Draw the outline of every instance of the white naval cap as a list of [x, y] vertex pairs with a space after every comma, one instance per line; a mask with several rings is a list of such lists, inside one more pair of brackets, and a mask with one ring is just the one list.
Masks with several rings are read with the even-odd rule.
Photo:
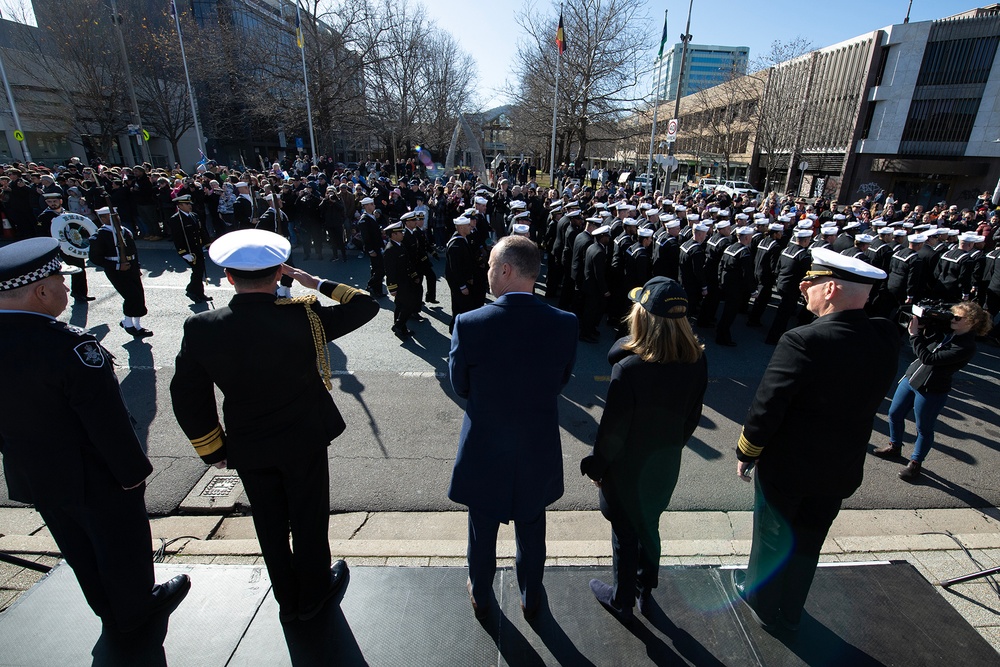
[[719, 220], [715, 225], [715, 229], [720, 230], [726, 229], [731, 226], [731, 222], [727, 220]]
[[861, 223], [860, 223], [856, 221], [853, 221], [846, 224], [843, 229], [846, 231], [847, 230], [856, 229], [861, 227]]
[[701, 219], [700, 215], [696, 214], [687, 214], [685, 218], [689, 221], [697, 221]]
[[862, 260], [846, 256], [825, 248], [815, 248], [811, 250], [812, 258], [812, 265], [810, 271], [805, 275], [805, 280], [811, 280], [820, 277], [826, 277], [864, 284], [873, 284], [880, 280], [886, 279], [887, 274], [883, 271]]
[[602, 235], [609, 234], [611, 228], [607, 225], [602, 225], [597, 228], [591, 232], [591, 236], [596, 237]]
[[474, 203], [478, 205], [486, 205], [489, 203], [487, 199], [483, 197], [478, 197], [478, 196], [474, 198]]
[[843, 221], [847, 219], [847, 216], [843, 214], [838, 214], [833, 215], [833, 220], [836, 221]]
[[470, 219], [464, 216], [459, 216], [458, 218], [454, 219], [453, 224], [456, 226], [468, 225], [472, 222]]
[[959, 235], [959, 241], [969, 243], [980, 243], [985, 241], [985, 237], [971, 232], [966, 233]]
[[740, 213], [735, 216], [736, 221], [737, 220], [742, 221], [747, 221], [750, 219], [749, 218], [748, 214], [744, 213]]
[[631, 226], [635, 226], [638, 225], [638, 221], [636, 219], [629, 217], [627, 217], [622, 221], [623, 225]]
[[521, 223], [517, 223], [512, 226], [512, 229], [515, 235], [526, 235], [529, 233], [530, 229], [529, 225]]
[[756, 208], [752, 206], [749, 206], [744, 208], [742, 212], [745, 214], [753, 214], [756, 212]]
[[812, 230], [814, 226], [812, 221], [808, 220], [804, 220], [797, 223], [796, 228], [799, 229], [807, 229]]
[[209, 256], [215, 264], [230, 270], [253, 272], [277, 267], [288, 259], [291, 254], [291, 245], [288, 239], [272, 232], [258, 229], [246, 229], [229, 232], [213, 242], [209, 248]]
[[240, 181], [235, 184], [235, 187], [240, 188], [248, 188], [249, 184], [248, 183], [244, 181]]
[[637, 233], [638, 237], [642, 238], [653, 237], [653, 230], [645, 227], [638, 229]]
[[599, 225], [603, 222], [603, 218], [602, 218], [598, 216], [596, 217], [589, 217], [585, 219], [586, 222], [590, 224]]
[[774, 232], [775, 231], [784, 231], [784, 225], [779, 222], [774, 223], [770, 223], [768, 226], [768, 231]]
[[743, 236], [748, 235], [755, 235], [756, 231], [755, 227], [747, 225], [749, 226], [745, 226], [739, 227], [736, 231], [737, 235]]
[[823, 236], [836, 236], [839, 232], [839, 228], [834, 225], [825, 225], [820, 228], [820, 234]]
[[399, 222], [392, 223], [383, 228], [383, 232], [390, 234], [397, 231], [403, 231], [404, 227], [403, 223], [401, 221]]
[[912, 234], [907, 236], [907, 241], [910, 243], [925, 243], [927, 240], [927, 236], [923, 234], [917, 233], [919, 234]]
[[[522, 200], [513, 200], [510, 205], [510, 209], [523, 209], [527, 208], [527, 203]], [[479, 201], [483, 198], [476, 198], [476, 204], [484, 204], [489, 203], [485, 200]]]
[[[103, 207], [96, 210], [95, 213], [98, 215], [110, 215], [112, 210], [108, 207]], [[117, 207], [113, 210], [117, 213]]]
[[680, 221], [675, 219], [669, 221], [665, 223], [665, 228], [669, 229], [680, 228]]
[[524, 219], [530, 217], [530, 212], [526, 211], [522, 211], [522, 212], [515, 214], [512, 219], [516, 220], [519, 219]]
[[407, 212], [400, 216], [400, 221], [403, 221], [415, 218], [417, 217], [417, 213], [413, 211], [409, 211], [411, 212]]
[[903, 229], [896, 229], [892, 231], [893, 236], [897, 236], [901, 237], [903, 236], [907, 236], [907, 230]]
[[374, 204], [376, 202], [370, 197], [364, 197], [359, 203], [362, 205]]
[[794, 233], [794, 237], [798, 239], [805, 238], [810, 238], [813, 236], [813, 232], [811, 230], [801, 229], [797, 229]]
[[855, 237], [856, 242], [871, 244], [874, 240], [874, 237], [868, 234], [860, 234]]

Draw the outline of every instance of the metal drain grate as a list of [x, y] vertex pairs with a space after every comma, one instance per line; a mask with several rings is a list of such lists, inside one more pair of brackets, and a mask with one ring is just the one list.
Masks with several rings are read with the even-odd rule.
[[206, 485], [200, 495], [214, 497], [222, 497], [230, 495], [240, 481], [239, 477], [235, 475], [217, 475]]

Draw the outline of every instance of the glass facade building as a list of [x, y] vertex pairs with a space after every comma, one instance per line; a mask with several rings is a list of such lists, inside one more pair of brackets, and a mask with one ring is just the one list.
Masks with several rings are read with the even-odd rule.
[[[690, 44], [685, 57], [682, 97], [702, 91], [747, 73], [749, 47], [740, 47]], [[659, 99], [663, 101], [676, 99], [680, 75], [683, 45], [679, 43], [664, 52], [663, 57]]]

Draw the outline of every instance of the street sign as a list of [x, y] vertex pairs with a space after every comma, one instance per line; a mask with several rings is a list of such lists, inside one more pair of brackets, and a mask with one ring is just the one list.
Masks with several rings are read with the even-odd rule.
[[142, 131], [142, 135], [145, 141], [149, 142], [151, 136], [147, 129], [143, 129]]
[[808, 170], [810, 165], [809, 165], [808, 161], [803, 160], [799, 163], [798, 168], [799, 166], [800, 171], [804, 171]]
[[667, 124], [667, 141], [671, 142], [675, 141], [678, 129], [678, 119], [670, 119]]
[[665, 166], [667, 171], [671, 173], [677, 170], [679, 163], [677, 158], [673, 155], [668, 155], [666, 158], [664, 166]]
[[15, 130], [13, 134], [14, 138], [17, 142], [23, 142], [24, 140], [24, 135], [22, 131], [20, 130]]
[[299, 137], [296, 137], [295, 141], [297, 150], [303, 150], [304, 148], [304, 143], [303, 138]]

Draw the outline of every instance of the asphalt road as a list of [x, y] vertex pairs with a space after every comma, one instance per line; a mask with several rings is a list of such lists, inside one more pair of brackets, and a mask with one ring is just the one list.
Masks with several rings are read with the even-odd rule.
[[[413, 325], [415, 340], [402, 344], [390, 332], [392, 303], [386, 298], [375, 321], [331, 345], [335, 400], [349, 427], [329, 448], [331, 480], [330, 505], [333, 511], [425, 511], [462, 509], [446, 498], [464, 404], [452, 391], [447, 376], [448, 330], [448, 289], [442, 277], [438, 283], [441, 305], [424, 312], [427, 321]], [[85, 305], [71, 305], [62, 318], [93, 333], [115, 355], [124, 396], [139, 426], [138, 432], [155, 467], [146, 495], [150, 514], [171, 514], [206, 470], [173, 418], [168, 392], [183, 321], [192, 313], [226, 304], [233, 292], [218, 267], [210, 266], [208, 293], [216, 298], [213, 304], [193, 304], [183, 295], [187, 279], [184, 265], [167, 242], [140, 245], [149, 314], [142, 321], [156, 336], [137, 342], [119, 328], [121, 300], [100, 271], [89, 267], [90, 291], [98, 300]], [[864, 486], [844, 504], [850, 508], [928, 508], [1000, 505], [1000, 349], [982, 345], [975, 359], [956, 378], [955, 387], [939, 423], [938, 444], [925, 463], [926, 482], [912, 487], [895, 477], [902, 465], [868, 457]], [[716, 348], [711, 331], [705, 331], [710, 378], [702, 421], [684, 454], [682, 473], [670, 507], [679, 510], [750, 510], [752, 487], [736, 478], [734, 448], [742, 421], [773, 348], [762, 344], [764, 329], [744, 329], [740, 320], [733, 330], [738, 348]], [[599, 344], [580, 343], [574, 375], [560, 402], [566, 492], [553, 509], [597, 509], [596, 489], [579, 474], [579, 460], [587, 454], [597, 431], [610, 369], [605, 357], [614, 337], [606, 329]], [[355, 253], [347, 263], [305, 262], [297, 248], [293, 256], [299, 266], [317, 275], [364, 287], [369, 265]], [[886, 401], [874, 427], [873, 444], [880, 447], [887, 440]], [[851, 405], [830, 406], [829, 420], [850, 412]], [[900, 373], [913, 357], [905, 350], [899, 359]], [[0, 482], [0, 505], [10, 505], [5, 488]], [[517, 419], [516, 401], [511, 401], [511, 419]], [[809, 446], [810, 433], [802, 433], [802, 446]], [[823, 475], [826, 471], [814, 470], [802, 474]], [[308, 293], [297, 286], [292, 293]], [[443, 274], [443, 261], [435, 266]]]

